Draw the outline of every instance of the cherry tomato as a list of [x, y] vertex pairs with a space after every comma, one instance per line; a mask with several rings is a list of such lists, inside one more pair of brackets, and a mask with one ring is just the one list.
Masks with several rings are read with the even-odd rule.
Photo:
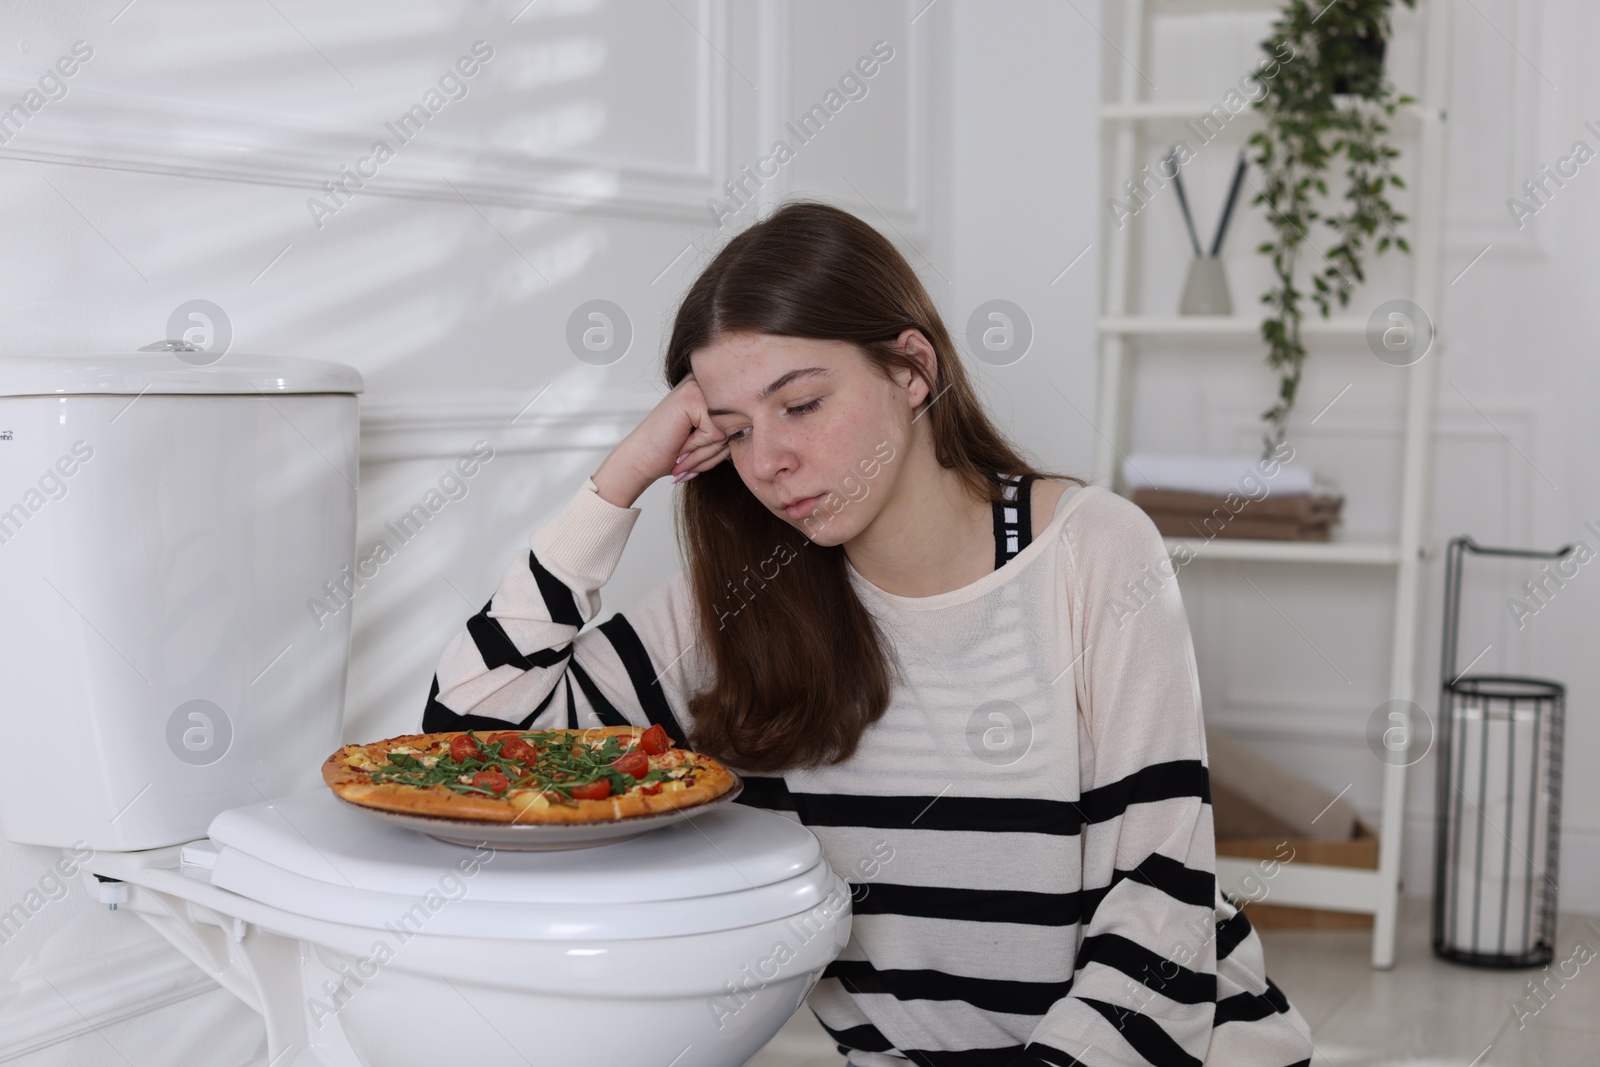
[[480, 754], [479, 744], [474, 736], [469, 732], [459, 735], [451, 741], [449, 753], [451, 758], [458, 762], [464, 762], [469, 759], [478, 758]]
[[659, 755], [667, 751], [671, 746], [671, 740], [663, 727], [659, 724], [654, 724], [644, 732], [640, 743], [645, 752], [650, 755]]
[[502, 793], [508, 788], [510, 783], [506, 775], [497, 770], [485, 770], [474, 775], [471, 781], [471, 785], [497, 793]]
[[643, 778], [649, 769], [649, 761], [645, 753], [636, 748], [629, 751], [611, 762], [611, 766], [619, 771], [636, 779]]
[[537, 750], [524, 739], [513, 737], [504, 743], [500, 750], [501, 756], [507, 759], [514, 760], [531, 764], [537, 760]]
[[603, 778], [586, 785], [576, 786], [569, 791], [574, 799], [587, 800], [605, 799], [611, 795], [610, 780]]
[[655, 795], [660, 793], [662, 788], [662, 783], [658, 782], [648, 784], [641, 787], [641, 793], [645, 795]]

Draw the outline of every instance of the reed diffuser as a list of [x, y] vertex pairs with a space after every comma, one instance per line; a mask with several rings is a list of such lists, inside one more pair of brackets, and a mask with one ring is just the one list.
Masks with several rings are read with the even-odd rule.
[[1233, 180], [1208, 254], [1203, 253], [1181, 178], [1181, 172], [1175, 147], [1168, 156], [1175, 189], [1194, 252], [1194, 257], [1188, 270], [1180, 304], [1180, 313], [1184, 315], [1231, 315], [1233, 308], [1224, 267], [1219, 255], [1242, 184], [1247, 164], [1244, 151], [1240, 152]]

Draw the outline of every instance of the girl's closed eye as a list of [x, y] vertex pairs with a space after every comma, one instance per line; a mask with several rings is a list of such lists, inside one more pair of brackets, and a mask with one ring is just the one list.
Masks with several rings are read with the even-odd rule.
[[[786, 409], [786, 413], [792, 415], [801, 415], [810, 413], [818, 409], [822, 402], [821, 397], [805, 404]], [[726, 436], [727, 443], [731, 443], [744, 440], [748, 432], [746, 428]]]

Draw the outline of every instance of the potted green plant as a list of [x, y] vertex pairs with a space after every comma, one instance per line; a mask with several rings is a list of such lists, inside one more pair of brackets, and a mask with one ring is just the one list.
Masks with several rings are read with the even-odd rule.
[[[1262, 47], [1274, 60], [1288, 53], [1268, 92], [1252, 105], [1263, 113], [1266, 127], [1249, 138], [1265, 180], [1252, 204], [1264, 204], [1275, 237], [1257, 248], [1272, 259], [1275, 284], [1261, 299], [1272, 310], [1261, 326], [1269, 365], [1279, 372], [1279, 394], [1273, 406], [1263, 413], [1265, 454], [1270, 455], [1284, 439], [1306, 352], [1301, 337], [1303, 291], [1295, 285], [1299, 247], [1310, 244], [1314, 223], [1321, 220], [1332, 232], [1321, 269], [1311, 270], [1311, 298], [1327, 318], [1335, 301], [1346, 308], [1355, 285], [1366, 280], [1361, 266], [1371, 240], [1374, 254], [1382, 254], [1392, 245], [1409, 254], [1410, 247], [1398, 228], [1408, 217], [1393, 210], [1385, 190], [1405, 186], [1390, 164], [1401, 153], [1386, 143], [1387, 123], [1399, 105], [1415, 102], [1384, 78], [1383, 57], [1391, 32], [1391, 0], [1288, 0]], [[1347, 162], [1343, 210], [1318, 209], [1330, 194], [1325, 173], [1341, 157]]]

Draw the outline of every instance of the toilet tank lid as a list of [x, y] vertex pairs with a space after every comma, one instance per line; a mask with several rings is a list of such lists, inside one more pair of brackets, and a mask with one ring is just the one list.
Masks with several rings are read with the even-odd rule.
[[330, 361], [229, 352], [210, 363], [188, 362], [208, 357], [204, 352], [138, 352], [121, 354], [83, 355], [0, 355], [0, 396], [27, 396], [117, 394], [277, 394], [332, 393], [359, 394], [363, 388], [362, 376], [355, 368]]

